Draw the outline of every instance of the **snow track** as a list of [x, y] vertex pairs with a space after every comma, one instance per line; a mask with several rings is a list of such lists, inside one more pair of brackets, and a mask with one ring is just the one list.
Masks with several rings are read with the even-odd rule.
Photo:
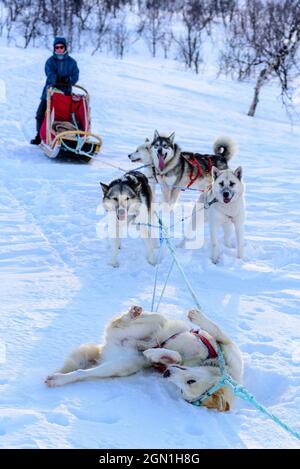
[[[1, 403], [0, 426], [1, 446], [9, 447], [178, 448], [236, 447], [295, 448], [299, 443], [243, 402], [237, 401], [235, 410], [224, 415], [191, 406], [181, 400], [175, 388], [158, 375], [145, 372], [127, 378], [81, 383], [56, 389], [47, 389], [43, 383], [45, 376], [60, 365], [64, 356], [74, 347], [83, 342], [98, 342], [107, 320], [134, 302], [148, 308], [151, 300], [154, 270], [145, 260], [141, 241], [126, 240], [120, 255], [120, 269], [113, 269], [107, 265], [108, 242], [98, 238], [96, 230], [100, 197], [99, 180], [107, 181], [120, 174], [97, 161], [85, 166], [58, 163], [47, 159], [38, 148], [32, 147], [27, 143], [34, 131], [34, 115], [43, 81], [43, 62], [48, 55], [37, 50], [2, 49], [0, 53], [1, 78], [6, 82], [7, 102], [0, 102], [0, 305], [1, 310], [0, 339], [6, 348], [6, 361], [0, 364], [0, 383]], [[247, 187], [246, 261], [236, 260], [234, 249], [225, 249], [219, 266], [210, 263], [208, 242], [198, 251], [178, 250], [178, 256], [207, 313], [227, 331], [240, 346], [245, 358], [245, 384], [258, 400], [299, 431], [300, 384], [299, 319], [300, 240], [299, 233], [299, 166], [297, 162], [300, 136], [300, 126], [291, 127], [275, 99], [276, 89], [266, 89], [258, 118], [250, 120], [244, 113], [251, 87], [208, 76], [200, 78], [176, 69], [174, 62], [147, 61], [142, 66], [136, 59], [121, 62], [103, 57], [79, 55], [78, 59], [82, 72], [82, 81], [91, 92], [94, 129], [104, 138], [103, 154], [115, 164], [125, 168], [132, 168], [126, 156], [155, 129], [175, 132], [185, 150], [210, 151], [214, 138], [226, 133], [238, 142], [241, 150], [231, 166], [243, 165]], [[161, 310], [168, 316], [182, 318], [193, 304], [178, 272], [174, 268]], [[170, 258], [166, 250], [159, 269], [161, 289], [169, 267]], [[181, 196], [191, 200], [195, 195], [185, 193]]]

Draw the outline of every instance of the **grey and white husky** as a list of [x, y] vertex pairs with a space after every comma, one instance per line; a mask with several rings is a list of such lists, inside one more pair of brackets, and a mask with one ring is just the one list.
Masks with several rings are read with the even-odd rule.
[[233, 171], [228, 169], [221, 171], [216, 168], [211, 169], [213, 178], [211, 189], [200, 195], [199, 201], [205, 204], [208, 208], [208, 216], [210, 229], [211, 247], [211, 258], [214, 263], [219, 263], [220, 252], [218, 236], [218, 231], [221, 225], [224, 231], [224, 243], [227, 247], [231, 247], [230, 239], [231, 233], [231, 228], [233, 223], [235, 229], [237, 246], [237, 257], [242, 259], [244, 255], [244, 227], [245, 213], [244, 190], [244, 185], [242, 179], [242, 167], [239, 167]]
[[106, 211], [112, 215], [112, 231], [110, 234], [112, 241], [112, 249], [111, 258], [109, 264], [115, 267], [119, 267], [118, 255], [121, 244], [122, 233], [129, 225], [134, 223], [140, 226], [140, 234], [144, 241], [147, 253], [147, 261], [154, 266], [156, 262], [154, 248], [154, 241], [150, 235], [150, 230], [147, 225], [151, 223], [152, 207], [152, 193], [146, 176], [140, 172], [136, 171], [131, 171], [124, 174], [123, 177], [111, 181], [108, 185], [100, 182], [103, 193], [103, 205]]
[[154, 176], [157, 181], [161, 186], [163, 195], [163, 201], [171, 204], [175, 203], [182, 189], [190, 187], [201, 189], [205, 189], [211, 181], [211, 171], [214, 166], [221, 170], [228, 168], [228, 162], [235, 152], [236, 147], [232, 140], [226, 137], [221, 137], [216, 140], [213, 146], [214, 154], [207, 154], [188, 152], [183, 152], [175, 141], [175, 132], [168, 136], [160, 133], [156, 130], [150, 147], [150, 151], [152, 159]]

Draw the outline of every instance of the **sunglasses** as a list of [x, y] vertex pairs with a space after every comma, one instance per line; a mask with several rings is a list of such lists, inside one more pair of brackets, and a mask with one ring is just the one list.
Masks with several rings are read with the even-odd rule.
[[61, 45], [57, 45], [56, 47], [55, 45], [55, 50], [64, 50], [65, 48], [65, 46]]

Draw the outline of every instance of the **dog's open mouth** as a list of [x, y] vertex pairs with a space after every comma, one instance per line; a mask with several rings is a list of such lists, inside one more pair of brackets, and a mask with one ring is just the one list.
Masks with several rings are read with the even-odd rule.
[[159, 169], [162, 170], [165, 168], [165, 162], [164, 157], [162, 153], [159, 153], [158, 155], [159, 165]]
[[227, 204], [231, 201], [231, 197], [223, 197], [224, 203]]
[[124, 221], [126, 218], [126, 211], [121, 211], [123, 212], [117, 212], [117, 217], [119, 221]]

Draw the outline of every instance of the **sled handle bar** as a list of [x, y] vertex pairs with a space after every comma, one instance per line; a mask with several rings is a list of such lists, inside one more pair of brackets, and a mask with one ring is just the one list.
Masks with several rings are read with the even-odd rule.
[[88, 131], [78, 130], [68, 130], [70, 131], [65, 131], [58, 134], [55, 138], [51, 145], [53, 149], [54, 147], [58, 141], [66, 136], [74, 135], [78, 135], [95, 138], [98, 142], [96, 142], [100, 145], [100, 149], [103, 143], [102, 139], [97, 135]]
[[76, 88], [82, 90], [85, 94], [86, 97], [89, 97], [89, 93], [88, 92], [83, 86], [75, 84], [75, 85], [70, 84], [72, 83], [54, 83], [56, 84], [52, 86], [48, 89], [52, 91], [56, 89], [54, 88], [57, 86], [65, 87], [69, 87]]
[[89, 95], [88, 91], [83, 87], [83, 86], [75, 84], [76, 85], [72, 85], [72, 86], [81, 90], [84, 91], [84, 92], [88, 97]]

